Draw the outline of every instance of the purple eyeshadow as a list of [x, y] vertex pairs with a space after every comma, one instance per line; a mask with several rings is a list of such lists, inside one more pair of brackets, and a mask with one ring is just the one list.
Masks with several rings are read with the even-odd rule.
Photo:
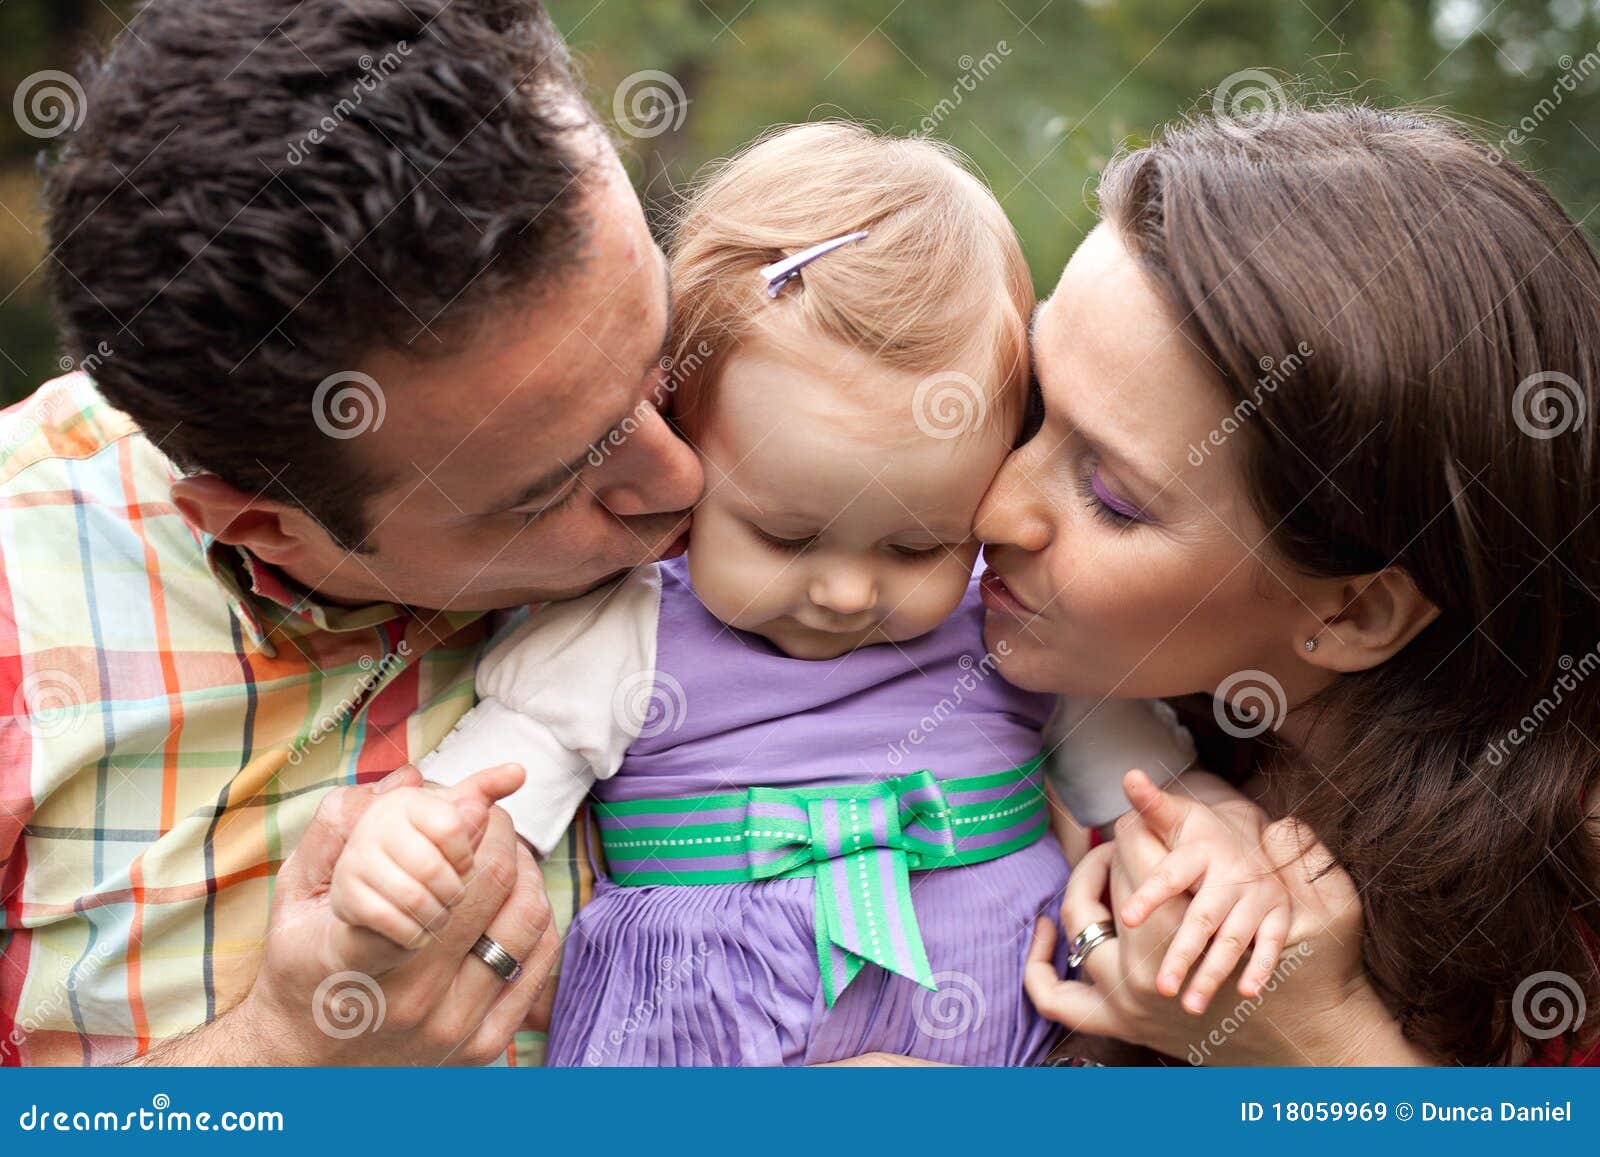
[[1091, 476], [1090, 482], [1092, 491], [1099, 500], [1112, 510], [1123, 517], [1142, 520], [1143, 514], [1141, 509], [1116, 495], [1107, 488], [1096, 470]]

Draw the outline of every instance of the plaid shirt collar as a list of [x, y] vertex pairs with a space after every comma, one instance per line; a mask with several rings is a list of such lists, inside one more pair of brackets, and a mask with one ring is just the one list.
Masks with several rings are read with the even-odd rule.
[[312, 631], [347, 632], [367, 630], [397, 619], [417, 619], [426, 623], [429, 632], [443, 640], [482, 616], [480, 611], [429, 612], [390, 602], [352, 606], [330, 602], [285, 576], [279, 569], [261, 561], [244, 548], [227, 544], [190, 526], [201, 546], [208, 571], [225, 594], [230, 607], [249, 642], [269, 657], [277, 655], [273, 636], [293, 636]]

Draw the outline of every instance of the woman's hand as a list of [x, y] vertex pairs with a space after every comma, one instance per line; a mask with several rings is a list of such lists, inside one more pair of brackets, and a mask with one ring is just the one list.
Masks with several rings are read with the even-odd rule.
[[[1162, 902], [1133, 928], [1118, 922], [1117, 936], [1093, 949], [1081, 968], [1088, 981], [1060, 979], [1052, 962], [1056, 932], [1047, 920], [1037, 924], [1025, 978], [1027, 992], [1041, 1013], [1072, 1029], [1133, 1042], [1194, 1064], [1421, 1064], [1429, 1060], [1408, 1044], [1366, 979], [1361, 958], [1360, 903], [1348, 875], [1330, 863], [1328, 853], [1291, 820], [1270, 824], [1263, 834], [1263, 847], [1296, 909], [1282, 962], [1257, 995], [1199, 1016], [1188, 1013], [1156, 985], [1161, 963], [1181, 925], [1188, 903], [1183, 897]], [[1115, 916], [1102, 899], [1109, 888], [1113, 908], [1120, 911], [1140, 885], [1154, 874], [1170, 850], [1141, 817], [1131, 815], [1119, 823], [1117, 840], [1094, 850], [1073, 872], [1062, 908], [1062, 925], [1071, 933], [1092, 922], [1111, 923]]]

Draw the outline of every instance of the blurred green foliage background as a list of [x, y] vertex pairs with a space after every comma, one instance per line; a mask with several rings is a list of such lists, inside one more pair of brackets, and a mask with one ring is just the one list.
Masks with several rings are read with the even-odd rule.
[[[633, 122], [629, 162], [657, 214], [704, 161], [726, 154], [771, 124], [828, 116], [851, 116], [886, 128], [944, 136], [970, 155], [992, 183], [1022, 236], [1041, 290], [1046, 290], [1092, 219], [1089, 198], [1095, 171], [1111, 153], [1186, 110], [1211, 108], [1210, 93], [1244, 70], [1263, 70], [1290, 89], [1446, 106], [1480, 123], [1492, 141], [1522, 124], [1527, 141], [1510, 152], [1537, 169], [1580, 219], [1600, 201], [1600, 0], [849, 0], [555, 0], [549, 6], [583, 67], [598, 108]], [[53, 143], [27, 135], [9, 111], [0, 121], [0, 394], [15, 400], [58, 371], [59, 351], [42, 285], [47, 249], [37, 196], [37, 157]], [[139, 5], [121, 0], [0, 0], [0, 97], [12, 97], [40, 70], [77, 71], [82, 57], [118, 35], [137, 35]], [[1262, 88], [1259, 76], [1232, 81], [1234, 95]], [[646, 69], [666, 73], [671, 82], [635, 76]]]

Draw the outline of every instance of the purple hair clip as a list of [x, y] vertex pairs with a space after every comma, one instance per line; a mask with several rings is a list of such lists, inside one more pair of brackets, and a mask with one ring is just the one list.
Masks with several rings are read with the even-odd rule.
[[767, 282], [767, 296], [775, 299], [787, 283], [798, 276], [804, 266], [824, 255], [847, 244], [866, 238], [869, 231], [862, 230], [822, 242], [775, 263], [761, 267], [759, 273]]

